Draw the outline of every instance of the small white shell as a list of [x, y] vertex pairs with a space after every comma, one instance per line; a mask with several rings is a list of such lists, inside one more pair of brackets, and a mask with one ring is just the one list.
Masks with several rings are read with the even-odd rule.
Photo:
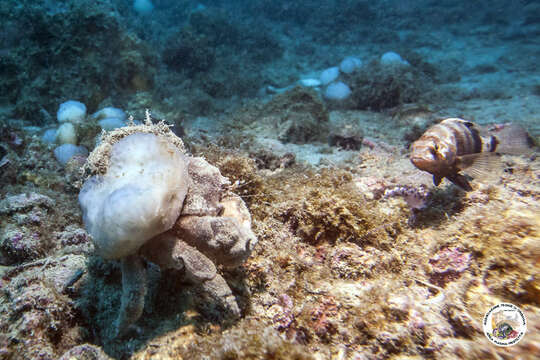
[[307, 87], [316, 87], [321, 85], [322, 84], [320, 80], [312, 78], [305, 78], [307, 79], [303, 79], [299, 80], [299, 84], [302, 86]]

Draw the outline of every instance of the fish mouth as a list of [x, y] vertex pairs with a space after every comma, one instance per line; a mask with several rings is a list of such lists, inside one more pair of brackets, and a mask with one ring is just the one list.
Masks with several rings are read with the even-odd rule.
[[433, 165], [433, 161], [426, 159], [422, 157], [411, 157], [410, 160], [415, 167], [421, 170], [430, 172], [431, 169], [432, 171]]
[[426, 160], [424, 158], [420, 157], [411, 157], [410, 160], [415, 166], [417, 166], [421, 164], [426, 162]]

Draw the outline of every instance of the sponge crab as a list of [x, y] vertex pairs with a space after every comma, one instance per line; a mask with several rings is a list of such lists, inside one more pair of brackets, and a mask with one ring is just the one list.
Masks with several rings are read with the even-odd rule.
[[217, 270], [216, 265], [226, 268], [234, 268], [246, 260], [257, 240], [251, 229], [251, 217], [242, 199], [228, 190], [229, 181], [220, 174], [219, 170], [201, 158], [186, 155], [182, 141], [164, 123], [152, 124], [148, 112], [145, 124], [127, 126], [103, 135], [101, 143], [90, 155], [84, 168], [91, 175], [82, 186], [79, 196], [85, 226], [92, 237], [97, 253], [106, 259], [117, 259], [121, 261], [122, 277], [122, 294], [120, 311], [114, 326], [115, 337], [122, 335], [142, 314], [147, 286], [145, 260], [155, 263], [162, 269], [176, 269], [182, 271], [186, 279], [198, 285], [233, 316], [240, 316], [240, 310], [229, 286]]

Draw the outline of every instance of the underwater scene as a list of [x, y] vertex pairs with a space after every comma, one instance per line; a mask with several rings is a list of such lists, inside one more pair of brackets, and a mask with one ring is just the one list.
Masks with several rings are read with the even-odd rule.
[[0, 0], [0, 360], [24, 359], [99, 360], [111, 359], [258, 360], [299, 360], [540, 359], [540, 1], [536, 0], [70, 0]]

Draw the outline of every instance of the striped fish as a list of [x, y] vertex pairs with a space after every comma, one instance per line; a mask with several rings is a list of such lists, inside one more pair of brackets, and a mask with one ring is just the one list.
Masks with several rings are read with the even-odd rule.
[[[493, 160], [497, 160], [496, 152], [504, 152], [505, 146], [508, 151], [527, 148], [527, 134], [520, 126], [508, 124], [505, 131], [501, 131], [497, 134], [488, 133], [472, 122], [457, 118], [448, 118], [430, 128], [416, 141], [411, 145], [410, 161], [419, 169], [433, 174], [433, 181], [435, 185], [439, 185], [444, 177], [466, 191], [472, 190], [468, 180], [460, 171], [467, 169], [472, 170], [471, 173], [480, 173], [493, 164]], [[509, 143], [504, 146], [504, 142]]]

